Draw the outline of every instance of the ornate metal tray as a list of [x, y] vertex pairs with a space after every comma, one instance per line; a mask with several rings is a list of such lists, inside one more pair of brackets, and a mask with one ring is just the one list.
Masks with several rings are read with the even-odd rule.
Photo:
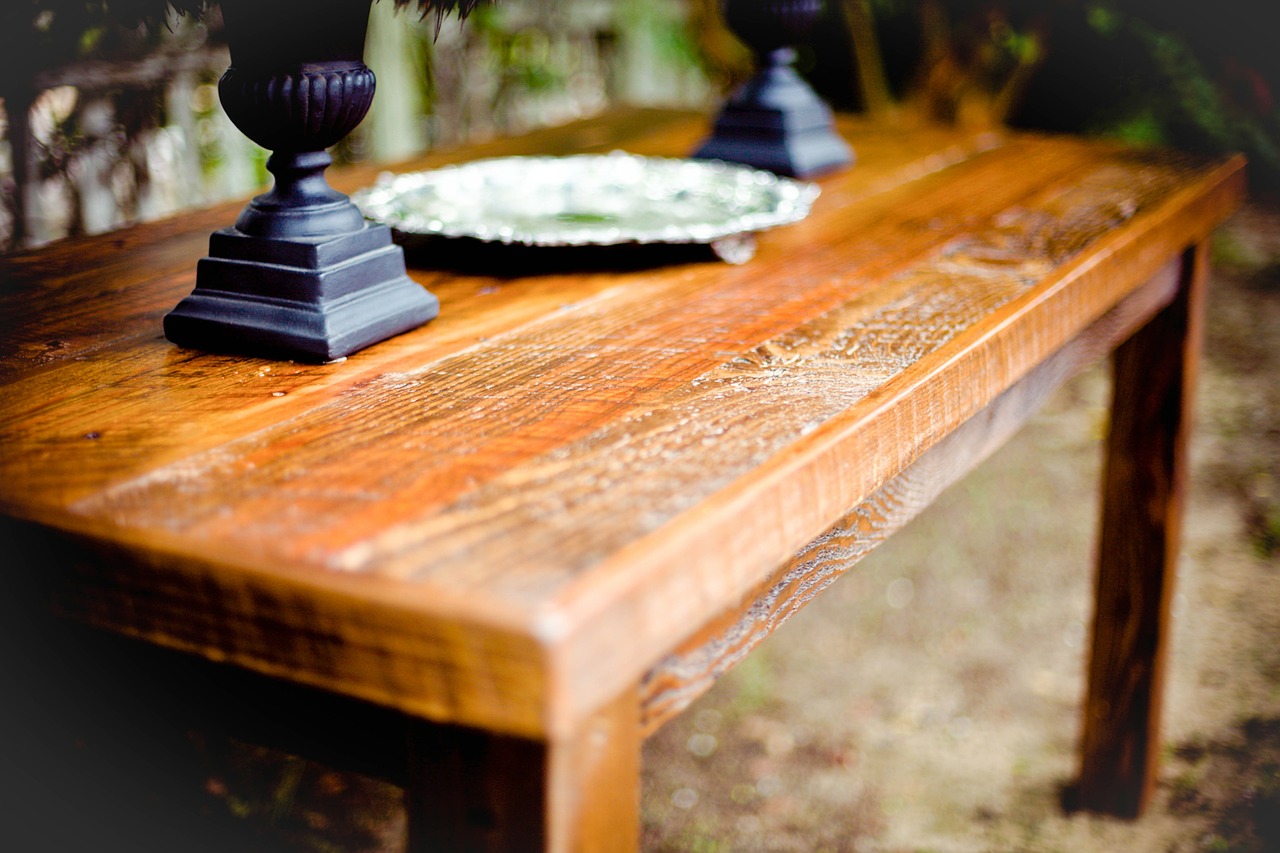
[[819, 191], [816, 185], [779, 177], [771, 173], [724, 162], [644, 157], [617, 152], [604, 155], [589, 155], [492, 158], [417, 173], [383, 174], [375, 184], [351, 196], [368, 219], [386, 224], [400, 235], [433, 236], [532, 246], [602, 246], [661, 243], [698, 243], [710, 245], [726, 262], [743, 263], [754, 254], [754, 232], [804, 219]]

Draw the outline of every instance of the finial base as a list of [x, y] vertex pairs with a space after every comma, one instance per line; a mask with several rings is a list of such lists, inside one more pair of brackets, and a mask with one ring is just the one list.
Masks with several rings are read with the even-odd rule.
[[713, 135], [693, 154], [697, 158], [727, 160], [789, 176], [805, 178], [836, 170], [854, 163], [853, 149], [835, 132], [832, 112], [792, 67], [794, 51], [784, 48], [770, 53], [768, 64], [729, 99], [715, 123]]
[[200, 349], [317, 362], [334, 360], [426, 323], [439, 313], [438, 299], [406, 276], [403, 250], [392, 242], [388, 227], [368, 223], [359, 230], [328, 237], [282, 239], [249, 235], [233, 227], [216, 231], [210, 238], [210, 255], [198, 263], [196, 288], [164, 318], [165, 335], [176, 344]]

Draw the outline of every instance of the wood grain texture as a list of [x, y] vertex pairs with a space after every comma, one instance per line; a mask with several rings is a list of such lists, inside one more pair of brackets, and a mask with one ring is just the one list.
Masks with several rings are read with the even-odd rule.
[[[597, 570], [562, 598], [577, 630], [552, 676], [562, 683], [574, 678], [567, 702], [608, 686], [613, 672], [627, 670], [635, 652], [655, 628], [670, 639], [703, 619], [715, 601], [740, 602], [746, 591], [826, 527], [807, 513], [834, 519], [904, 467], [935, 440], [968, 417], [1095, 318], [1094, 307], [1155, 273], [1154, 258], [1176, 256], [1180, 241], [1157, 216], [1152, 242], [1169, 241], [1158, 249], [1137, 249], [1136, 225], [1109, 232], [1098, 254], [1059, 267], [1052, 275], [890, 379], [856, 403], [809, 432], [807, 419], [798, 422], [801, 439], [641, 542], [631, 543]], [[1212, 218], [1225, 213], [1209, 198], [1192, 208]], [[601, 605], [610, 599], [629, 603], [611, 610]], [[607, 636], [628, 638], [625, 644], [605, 642]], [[798, 400], [793, 412], [803, 417], [805, 410]], [[647, 594], [660, 589], [667, 593], [650, 599]], [[593, 656], [574, 654], [595, 647]]]
[[[189, 212], [173, 218], [4, 256], [0, 285], [0, 314], [8, 324], [0, 344], [1, 382], [15, 371], [85, 356], [88, 352], [161, 335], [160, 320], [195, 284], [194, 261], [207, 253], [210, 231], [233, 224], [244, 203], [240, 201]], [[398, 170], [430, 168], [461, 159], [529, 152], [564, 154], [626, 147], [639, 153], [668, 153], [687, 136], [688, 115], [658, 110], [633, 110], [578, 122], [574, 126], [535, 131], [518, 141], [500, 140], [469, 146], [465, 152], [437, 153], [394, 167]], [[366, 166], [331, 170], [326, 176], [335, 188], [347, 193], [372, 183], [380, 169]]]
[[[411, 256], [411, 274], [442, 298], [440, 320], [336, 364], [312, 366], [190, 353], [168, 345], [148, 318], [189, 289], [191, 274], [169, 265], [195, 239], [178, 224], [150, 227], [143, 268], [84, 273], [77, 259], [105, 248], [91, 240], [0, 261], [6, 282], [0, 317], [15, 317], [15, 347], [0, 365], [0, 504], [30, 551], [20, 570], [49, 574], [53, 599], [62, 614], [206, 656], [390, 705], [415, 715], [529, 737], [566, 737], [719, 615], [738, 607], [798, 551], [1131, 295], [1184, 247], [1203, 238], [1240, 201], [1241, 161], [1212, 162], [1076, 140], [844, 122], [861, 156], [856, 168], [823, 180], [823, 194], [808, 220], [761, 236], [758, 256], [742, 268], [697, 259], [617, 269], [452, 272]], [[702, 118], [640, 112], [485, 148], [482, 153], [622, 147], [648, 154], [687, 152], [704, 130]], [[72, 318], [74, 334], [22, 307], [32, 289], [69, 303], [89, 293], [99, 316]]]
[[1175, 261], [1057, 352], [1056, 352], [900, 473], [865, 499], [745, 597], [744, 603], [716, 618], [647, 673], [641, 685], [642, 724], [647, 735], [678, 714], [778, 628], [869, 553], [931, 504], [944, 490], [962, 478], [1013, 435], [1064, 382], [1107, 355], [1177, 296], [1180, 267]]
[[[659, 268], [624, 276], [608, 268], [576, 275], [541, 274], [513, 279], [508, 275], [460, 276], [414, 265], [409, 273], [440, 296], [450, 310], [425, 328], [364, 351], [340, 365], [312, 366], [201, 354], [175, 348], [161, 338], [159, 319], [194, 284], [194, 268], [176, 280], [149, 279], [139, 284], [153, 258], [144, 253], [134, 276], [116, 284], [114, 267], [88, 283], [98, 288], [110, 286], [117, 298], [108, 299], [96, 291], [80, 296], [94, 309], [83, 325], [95, 334], [89, 341], [63, 334], [61, 345], [41, 354], [57, 362], [47, 371], [22, 370], [22, 359], [0, 361], [0, 385], [7, 399], [0, 421], [0, 441], [22, 444], [22, 452], [5, 456], [0, 475], [20, 478], [25, 484], [21, 510], [51, 505], [59, 516], [66, 503], [155, 470], [167, 461], [179, 462], [178, 470], [189, 470], [198, 450], [210, 449], [329, 403], [331, 416], [343, 418], [344, 392], [370, 399], [368, 385], [390, 374], [422, 373], [425, 365], [451, 357], [466, 364], [486, 359], [504, 334], [531, 324], [553, 325], [576, 307], [623, 294], [640, 301], [659, 285], [675, 294], [718, 266]], [[852, 204], [949, 166], [996, 142], [984, 136], [973, 139], [932, 131], [887, 133], [867, 145], [884, 156], [852, 175], [831, 204]], [[22, 288], [15, 288], [13, 301], [0, 305], [4, 317], [14, 317], [12, 337], [47, 341], [60, 320], [54, 304], [46, 316], [31, 306], [44, 304], [44, 296], [24, 300]], [[69, 301], [74, 301], [84, 254], [95, 264], [99, 247], [83, 252], [77, 242], [73, 257], [61, 255]], [[15, 280], [26, 281], [28, 265], [38, 268], [37, 285], [56, 278], [50, 257], [12, 258]], [[648, 150], [653, 122], [659, 139], [665, 138], [666, 126], [646, 113], [630, 119], [646, 118], [629, 150]], [[617, 141], [614, 135], [566, 131], [569, 140], [587, 137], [608, 148]], [[506, 148], [477, 154], [521, 151], [508, 141]], [[177, 249], [199, 256], [185, 240]], [[430, 263], [429, 257], [411, 257], [412, 264]], [[559, 150], [557, 145], [546, 144], [535, 150]], [[866, 214], [848, 225], [855, 227], [867, 219]]]
[[[922, 295], [920, 278], [948, 279], [967, 261], [963, 253], [986, 250], [980, 235], [913, 269], [893, 270], [901, 279], [856, 302], [852, 311], [870, 314], [873, 368], [861, 387], [831, 380], [832, 400], [823, 389], [797, 388], [781, 378], [783, 368], [748, 354], [725, 361], [792, 332], [795, 323], [845, 302], [864, 281], [845, 278], [832, 262], [783, 278], [784, 253], [749, 267], [717, 269], [714, 276], [683, 276], [614, 291], [412, 371], [383, 373], [357, 389], [278, 427], [217, 448], [209, 457], [188, 456], [175, 471], [163, 469], [97, 497], [82, 509], [93, 514], [103, 511], [130, 527], [164, 526], [204, 540], [222, 540], [233, 527], [240, 542], [290, 548], [288, 560], [319, 552], [341, 569], [422, 576], [430, 572], [491, 587], [479, 566], [445, 567], [435, 533], [443, 527], [453, 551], [474, 552], [459, 528], [473, 527], [487, 540], [517, 548], [527, 562], [531, 526], [499, 505], [511, 488], [506, 471], [529, 477], [526, 465], [556, 450], [583, 466], [575, 441], [605, 434], [659, 436], [679, 444], [685, 434], [668, 428], [683, 417], [694, 432], [706, 428], [708, 411], [694, 424], [694, 410], [729, 386], [764, 400], [772, 386], [835, 412], [945, 335], [1026, 286], [1020, 278], [973, 274], [937, 295]], [[862, 255], [852, 261], [867, 278], [961, 234], [955, 196], [925, 211], [936, 227], [921, 229], [885, 217], [908, 199], [903, 192], [886, 194], [863, 206], [860, 218], [833, 225], [867, 234]], [[274, 512], [223, 513], [225, 505], [250, 505], [256, 494], [273, 503], [286, 495], [306, 513], [306, 529], [291, 518], [285, 541]], [[1026, 183], [989, 196], [988, 206], [966, 203], [964, 217], [996, 216], [1029, 191]], [[978, 192], [1004, 170], [1000, 163], [981, 162], [956, 187], [965, 194]], [[461, 494], [482, 491], [473, 501], [491, 507], [504, 531], [466, 518]], [[844, 369], [840, 354], [820, 355], [829, 340], [817, 339], [804, 370]], [[657, 478], [626, 479], [650, 492], [635, 499], [650, 507], [658, 492], [690, 494]], [[590, 554], [571, 567], [557, 542], [547, 547], [548, 569], [562, 574], [589, 563]], [[581, 479], [597, 478], [582, 489], [616, 501], [621, 494], [584, 469]], [[544, 489], [572, 497], [572, 484], [556, 471], [542, 481]], [[841, 316], [822, 318], [826, 338], [843, 332]], [[420, 454], [411, 468], [397, 464], [408, 453]], [[1006, 235], [1025, 225], [1020, 221], [1001, 225]], [[786, 441], [790, 434], [780, 425], [772, 441]], [[731, 441], [719, 440], [726, 454], [738, 455]], [[699, 445], [693, 461], [704, 459], [709, 450]], [[559, 524], [539, 528], [558, 537]], [[679, 446], [672, 451], [688, 455], [695, 448]], [[914, 334], [913, 351], [900, 347]], [[1067, 156], [1066, 169], [1081, 163]], [[521, 527], [520, 542], [508, 534]]]
[[1185, 254], [1178, 295], [1171, 305], [1115, 352], [1112, 416], [1105, 463], [1094, 628], [1084, 720], [1081, 770], [1075, 794], [1080, 807], [1128, 817], [1142, 814], [1155, 788], [1159, 749], [1159, 728], [1173, 594], [1188, 473], [1187, 453], [1200, 351], [1208, 268], [1208, 245], [1201, 244]]

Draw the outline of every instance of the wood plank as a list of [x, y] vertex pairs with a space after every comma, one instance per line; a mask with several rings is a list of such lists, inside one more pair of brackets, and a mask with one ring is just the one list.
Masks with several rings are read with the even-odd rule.
[[[685, 265], [622, 274], [608, 269], [570, 275], [542, 274], [513, 281], [495, 276], [455, 275], [445, 270], [411, 270], [414, 277], [439, 295], [447, 310], [427, 327], [357, 354], [341, 365], [305, 365], [192, 353], [172, 346], [159, 337], [159, 319], [194, 283], [193, 277], [174, 288], [162, 280], [121, 283], [118, 301], [83, 292], [67, 300], [97, 306], [82, 324], [95, 335], [93, 344], [74, 345], [70, 334], [56, 350], [56, 369], [23, 372], [20, 358], [0, 362], [0, 375], [11, 378], [0, 413], [0, 446], [13, 451], [0, 456], [0, 476], [21, 479], [26, 486], [18, 505], [28, 513], [35, 507], [57, 507], [170, 463], [189, 460], [199, 451], [287, 420], [327, 403], [332, 417], [370, 382], [388, 374], [424, 372], [424, 365], [452, 357], [465, 363], [484, 359], [505, 333], [560, 320], [567, 306], [584, 306], [622, 291], [641, 301], [655, 287], [677, 294], [706, 273], [725, 273], [722, 264]], [[856, 202], [933, 174], [995, 143], [985, 135], [977, 139], [941, 133], [919, 134], [887, 132], [868, 140], [869, 154], [881, 150], [884, 155], [829, 193], [831, 205]], [[21, 338], [22, 317], [6, 304], [0, 310]], [[133, 329], [128, 340], [109, 343], [116, 328]], [[56, 317], [59, 306], [42, 297], [34, 299]], [[698, 126], [685, 118], [681, 130], [692, 139]], [[26, 337], [48, 343], [49, 329]], [[151, 327], [151, 333], [139, 339], [139, 325]], [[40, 276], [53, 276], [45, 259]], [[155, 322], [137, 318], [150, 312]], [[153, 262], [143, 254], [140, 265]]]
[[[455, 498], [487, 487], [509, 493], [510, 483], [489, 486], [524, 463], [613, 425], [627, 431], [630, 421], [658, 407], [671, 411], [675, 400], [709, 397], [726, 371], [743, 378], [752, 371], [722, 365], [864, 290], [855, 310], [890, 312], [878, 322], [916, 321], [922, 336], [930, 326], [926, 317], [908, 318], [909, 307], [883, 305], [901, 295], [904, 285], [874, 288], [918, 256], [975, 231], [979, 215], [989, 223], [1038, 188], [1042, 173], [986, 193], [982, 204], [968, 198], [1008, 171], [1004, 160], [987, 157], [956, 167], [964, 171], [932, 178], [955, 192], [918, 195], [915, 185], [865, 199], [854, 215], [828, 216], [778, 234], [773, 247], [748, 266], [654, 271], [629, 279], [610, 276], [614, 287], [593, 298], [416, 369], [385, 373], [284, 424], [217, 447], [205, 457], [186, 455], [173, 470], [160, 469], [75, 505], [77, 513], [104, 514], [129, 527], [165, 526], [210, 544], [233, 536], [243, 548], [289, 549], [277, 556], [290, 561], [324, 554], [329, 564], [350, 571], [381, 559], [378, 537], [402, 524], [416, 537], [437, 532], [425, 520], [449, 510], [439, 521], [457, 551], [471, 548], [458, 531], [473, 524], [452, 516]], [[1012, 292], [975, 275], [972, 287], [928, 309], [935, 318], [964, 307], [973, 318]], [[1073, 172], [1088, 163], [1085, 151], [1073, 145], [1046, 153], [1049, 176]], [[857, 244], [842, 251], [809, 251], [809, 266], [800, 269], [792, 258], [807, 245], [829, 245], [831, 232], [847, 230], [863, 235]], [[41, 468], [54, 476], [98, 476], [89, 465]], [[260, 502], [292, 504], [298, 517], [283, 517]], [[132, 451], [146, 446], [132, 432], [119, 439]], [[103, 451], [102, 441], [71, 444], [86, 453]], [[51, 424], [68, 420], [61, 408], [45, 415]], [[959, 251], [939, 262], [954, 265], [966, 262]], [[1006, 156], [1035, 161], [1019, 146]], [[878, 352], [887, 353], [901, 341], [884, 340]], [[29, 489], [45, 483], [24, 473]], [[880, 382], [888, 363], [869, 378]], [[439, 547], [433, 544], [432, 564], [440, 561]], [[94, 396], [75, 403], [97, 407]], [[26, 453], [11, 457], [25, 465]]]
[[916, 516], [1011, 437], [1064, 382], [1101, 359], [1176, 297], [1180, 265], [1174, 262], [1019, 381], [854, 508], [747, 595], [743, 601], [708, 624], [665, 657], [644, 678], [641, 685], [642, 723], [646, 736], [678, 714], [777, 629], [858, 562]]
[[[965, 237], [948, 241], [937, 251], [914, 255], [910, 264], [866, 273], [885, 277], [864, 284], [864, 267], [854, 265], [846, 278], [829, 279], [825, 268], [817, 287], [791, 273], [805, 298], [824, 285], [839, 291], [832, 299], [789, 313], [786, 294], [756, 293], [753, 282], [695, 300], [685, 295], [677, 308], [722, 323], [729, 314], [712, 300], [730, 301], [741, 312], [745, 296], [770, 314], [769, 337], [741, 334], [716, 340], [718, 363], [645, 400], [636, 417], [615, 417], [609, 425], [508, 471], [445, 506], [437, 518], [430, 507], [410, 523], [364, 542], [338, 565], [355, 571], [363, 561], [378, 573], [412, 578], [447, 577], [451, 586], [471, 583], [468, 570], [451, 559], [450, 545], [467, 562], [481, 556], [499, 568], [519, 554], [520, 567], [508, 573], [522, 586], [534, 570], [571, 578], [603, 554], [640, 537], [768, 457], [789, 465], [781, 449], [814, 444], [816, 433], [884, 410], [883, 393], [899, 384], [909, 396], [935, 363], [949, 365], [959, 352], [996, 360], [1006, 371], [1025, 356], [1017, 345], [996, 353], [989, 335], [1023, 336], [1009, 329], [1002, 306], [1042, 316], [1061, 344], [1109, 308], [1136, 283], [1122, 264], [1135, 260], [1147, 279], [1159, 265], [1119, 251], [1107, 261], [1120, 269], [1097, 269], [1102, 262], [1091, 256], [1086, 270], [1076, 271], [1053, 254], [1063, 246], [1107, 234], [1124, 217], [1148, 211], [1179, 178], [1168, 173], [1169, 185], [1151, 179], [1152, 196], [1137, 195], [1120, 179], [1121, 202], [1102, 194], [1088, 207], [1081, 197], [1052, 188], [982, 222], [971, 212]], [[1001, 390], [1005, 375], [981, 373], [978, 388], [943, 383], [938, 408], [911, 413], [922, 420], [952, 423], [988, 382]], [[695, 321], [677, 312], [673, 320], [642, 316], [641, 334], [657, 323], [661, 333], [637, 347], [647, 356], [671, 333], [684, 354], [706, 333], [680, 336]], [[1075, 290], [1076, 276], [1102, 292], [1072, 307], [1088, 317], [1039, 310], [1041, 300]], [[902, 466], [882, 453], [866, 453], [861, 462], [862, 477], [882, 480]], [[555, 325], [556, 341], [577, 355], [587, 328], [568, 322]], [[557, 506], [543, 506], [557, 495], [562, 499], [604, 502], [560, 516]], [[872, 437], [908, 460], [923, 448], [883, 436]], [[606, 371], [624, 356], [600, 347], [598, 370]], [[920, 445], [948, 429], [940, 423], [916, 435]], [[502, 580], [478, 571], [474, 583], [490, 588]], [[610, 306], [588, 322], [613, 321], [619, 314]], [[636, 507], [652, 515], [665, 503], [673, 508], [655, 518], [637, 517]], [[520, 529], [518, 546], [509, 534]]]
[[[161, 318], [195, 286], [195, 262], [207, 253], [209, 233], [233, 223], [244, 204], [240, 200], [125, 229], [0, 256], [0, 316], [7, 322], [7, 333], [0, 341], [0, 384], [34, 367], [82, 357], [88, 353], [159, 335]], [[330, 169], [329, 178], [334, 187], [348, 193], [373, 183], [381, 172], [420, 170], [478, 158], [534, 153], [553, 155], [621, 149], [650, 156], [674, 156], [692, 148], [705, 128], [705, 118], [671, 110], [633, 109], [513, 138], [500, 139], [433, 153], [391, 166], [366, 165]], [[952, 159], [999, 142], [992, 134], [960, 134], [940, 127], [880, 129], [867, 135], [865, 122], [843, 119], [846, 132], [865, 136], [870, 155], [895, 148], [894, 165], [912, 164], [917, 176], [943, 167]], [[412, 256], [411, 277], [434, 291], [453, 276], [433, 264], [429, 255]], [[913, 171], [889, 177], [865, 163], [857, 179], [908, 180]]]
[[[552, 706], [570, 718], [575, 707], [593, 705], [597, 690], [608, 690], [615, 676], [655, 650], [647, 642], [681, 635], [698, 622], [693, 613], [719, 612], [734, 603], [848, 509], [868, 495], [1116, 303], [1127, 291], [1156, 274], [1162, 261], [1204, 237], [1239, 202], [1243, 188], [1237, 160], [1218, 173], [1179, 189], [1174, 198], [1100, 239], [1087, 255], [1070, 262], [975, 326], [964, 331], [864, 398], [655, 532], [626, 544], [559, 596], [557, 619], [546, 632], [558, 640], [560, 653], [552, 662], [551, 683], [562, 687]], [[750, 522], [750, 539], [738, 534]]]
[[1159, 754], [1160, 719], [1173, 595], [1188, 474], [1187, 454], [1202, 337], [1209, 248], [1203, 242], [1186, 253], [1177, 299], [1115, 352], [1112, 416], [1103, 481], [1103, 500], [1093, 637], [1082, 742], [1082, 765], [1075, 793], [1079, 807], [1132, 818], [1143, 813], [1155, 788]]
[[[545, 730], [545, 648], [527, 629], [528, 614], [443, 589], [409, 590], [403, 584], [339, 573], [322, 575], [243, 554], [231, 565], [188, 552], [165, 535], [130, 536], [128, 532], [89, 526], [70, 530], [0, 519], [0, 545], [17, 559], [5, 566], [7, 582], [27, 593], [25, 598], [66, 618], [266, 674], [376, 702], [431, 720], [455, 720], [527, 737], [539, 737]], [[446, 620], [429, 618], [434, 607], [450, 615]]]

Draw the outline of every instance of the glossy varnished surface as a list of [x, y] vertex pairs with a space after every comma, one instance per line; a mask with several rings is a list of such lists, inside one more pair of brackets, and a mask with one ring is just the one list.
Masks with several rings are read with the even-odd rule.
[[[24, 557], [7, 569], [49, 577], [55, 609], [74, 618], [441, 719], [535, 737], [568, 734], [650, 672], [650, 685], [671, 682], [671, 652], [715, 639], [707, 621], [727, 620], [778, 581], [778, 567], [856, 508], [874, 500], [925, 453], [1090, 328], [1103, 351], [1115, 343], [1112, 327], [1132, 328], [1123, 302], [1144, 319], [1159, 307], [1160, 287], [1137, 291], [1185, 247], [1204, 238], [1240, 199], [1240, 162], [1213, 163], [1075, 140], [847, 124], [859, 165], [827, 180], [809, 220], [761, 236], [757, 258], [740, 268], [686, 255], [649, 268], [456, 274], [411, 256], [410, 274], [442, 299], [438, 321], [333, 365], [310, 366], [181, 351], [162, 339], [159, 318], [189, 290], [209, 231], [233, 219], [234, 206], [0, 260], [0, 509], [17, 524]], [[701, 118], [642, 112], [474, 149], [460, 156], [625, 149], [644, 154], [683, 154], [706, 128]], [[368, 170], [334, 178], [346, 190], [373, 180]]]

